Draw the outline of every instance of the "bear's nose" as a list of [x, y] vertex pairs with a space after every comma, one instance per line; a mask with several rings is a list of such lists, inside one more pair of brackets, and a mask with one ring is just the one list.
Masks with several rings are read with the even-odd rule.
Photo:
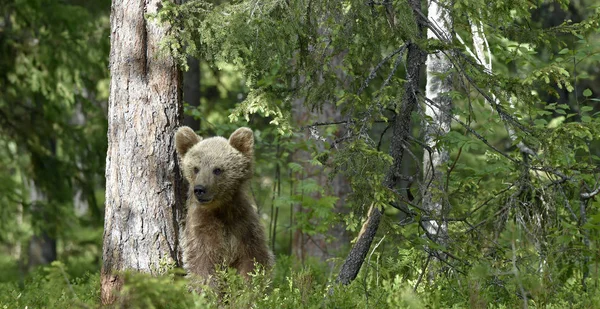
[[205, 187], [201, 185], [198, 185], [194, 187], [194, 194], [198, 197], [199, 197], [203, 196], [206, 192], [206, 188]]

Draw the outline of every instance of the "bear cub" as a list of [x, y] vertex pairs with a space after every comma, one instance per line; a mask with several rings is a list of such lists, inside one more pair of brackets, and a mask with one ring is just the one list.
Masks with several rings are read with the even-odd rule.
[[267, 246], [264, 230], [256, 211], [250, 191], [250, 182], [253, 175], [254, 157], [254, 139], [252, 130], [244, 127], [237, 129], [228, 140], [222, 137], [213, 137], [205, 139], [199, 136], [190, 127], [180, 127], [175, 135], [176, 149], [180, 160], [182, 173], [189, 185], [186, 224], [183, 239], [183, 257], [184, 267], [188, 273], [197, 276], [206, 283], [214, 284], [211, 279], [218, 267], [224, 266], [235, 268], [237, 272], [247, 278], [254, 269], [255, 262], [268, 269], [273, 265], [274, 258]]

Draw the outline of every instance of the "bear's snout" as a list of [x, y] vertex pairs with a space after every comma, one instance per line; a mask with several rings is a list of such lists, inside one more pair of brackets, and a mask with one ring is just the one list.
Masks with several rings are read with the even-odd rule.
[[206, 195], [207, 191], [207, 190], [205, 186], [200, 185], [196, 185], [195, 187], [194, 185], [194, 194], [199, 202], [208, 202], [212, 199]]

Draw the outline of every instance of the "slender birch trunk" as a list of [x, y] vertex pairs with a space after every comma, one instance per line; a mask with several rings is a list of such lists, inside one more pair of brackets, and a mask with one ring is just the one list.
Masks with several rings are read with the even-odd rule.
[[[525, 165], [522, 169], [519, 191], [518, 195], [521, 200], [523, 205], [528, 205], [528, 207], [516, 207], [517, 222], [528, 222], [532, 224], [535, 230], [534, 237], [534, 245], [539, 255], [540, 261], [538, 270], [542, 273], [546, 265], [545, 235], [544, 218], [548, 214], [548, 209], [545, 202], [531, 204], [530, 170]], [[492, 55], [484, 30], [482, 22], [471, 19], [470, 24], [475, 54], [471, 53], [478, 63], [486, 69], [488, 74], [493, 74], [492, 59]], [[514, 144], [517, 140], [517, 136], [511, 120], [499, 111], [499, 115], [503, 122], [509, 138]], [[524, 162], [528, 162], [530, 157], [536, 157], [536, 152], [521, 140], [516, 145], [521, 153]], [[508, 216], [507, 215], [497, 222], [496, 233], [496, 238], [504, 228]], [[498, 109], [500, 101], [493, 92], [491, 95], [492, 102], [490, 102], [494, 108]], [[508, 101], [511, 110], [515, 108], [515, 101], [509, 96]]]
[[[444, 214], [448, 212], [445, 208], [444, 172], [441, 167], [449, 161], [449, 153], [444, 147], [438, 144], [438, 139], [449, 132], [452, 118], [451, 109], [452, 102], [449, 93], [452, 89], [452, 82], [450, 73], [453, 65], [447, 56], [448, 52], [438, 51], [427, 56], [426, 67], [427, 80], [426, 89], [426, 96], [429, 100], [425, 105], [425, 114], [427, 118], [424, 122], [424, 136], [425, 142], [429, 149], [424, 152], [423, 165], [423, 208], [429, 212], [428, 216], [435, 219], [423, 222], [426, 232], [430, 238], [441, 244], [447, 244], [447, 223], [444, 219]], [[448, 12], [435, 1], [429, 1], [428, 15], [429, 21], [437, 31], [433, 31], [430, 26], [427, 32], [428, 39], [440, 39], [445, 42], [451, 42], [452, 32], [452, 20]]]

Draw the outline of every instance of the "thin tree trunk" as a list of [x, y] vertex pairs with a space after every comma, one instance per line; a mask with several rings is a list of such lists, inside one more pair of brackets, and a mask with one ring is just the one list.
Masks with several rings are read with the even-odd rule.
[[103, 257], [103, 265], [101, 273], [101, 296], [103, 304], [111, 304], [116, 298], [116, 291], [122, 287], [124, 281], [118, 271], [131, 270], [153, 273], [159, 272], [159, 261], [180, 265], [181, 249], [179, 245], [179, 223], [183, 219], [184, 192], [175, 154], [174, 133], [182, 118], [181, 91], [181, 75], [174, 61], [169, 57], [157, 57], [158, 45], [165, 32], [164, 28], [145, 20], [144, 14], [154, 13], [160, 4], [159, 0], [131, 2], [113, 1], [111, 15], [111, 42], [110, 65], [111, 77], [108, 118], [108, 149], [106, 165], [106, 194]]
[[[385, 177], [384, 184], [387, 188], [394, 189], [401, 178], [402, 174], [402, 163], [404, 154], [404, 150], [407, 146], [410, 135], [411, 119], [412, 113], [418, 107], [417, 93], [419, 89], [420, 71], [424, 65], [426, 57], [426, 53], [415, 44], [408, 41], [408, 50], [406, 62], [407, 70], [406, 77], [407, 81], [404, 88], [404, 95], [401, 103], [400, 112], [397, 114], [393, 123], [393, 133], [390, 148], [390, 154], [394, 159], [393, 164]], [[346, 285], [356, 278], [366, 255], [375, 236], [382, 215], [382, 211], [376, 207], [372, 207], [369, 213], [366, 225], [363, 226], [363, 231], [369, 231], [360, 234], [355, 244], [349, 253], [339, 273], [336, 281]], [[423, 22], [420, 16], [421, 8], [421, 4], [419, 0], [409, 0], [415, 18], [417, 22], [419, 36], [421, 37], [423, 32]]]
[[[37, 266], [49, 264], [57, 259], [56, 234], [56, 229], [52, 227], [54, 222], [48, 222], [49, 201], [52, 200], [52, 192], [42, 186], [36, 182], [36, 177], [34, 176], [27, 182], [29, 195], [30, 209], [33, 220], [32, 224], [37, 227], [35, 233], [29, 241], [28, 252], [28, 270], [31, 270]], [[49, 167], [38, 153], [32, 156], [31, 163], [38, 175], [44, 173]], [[31, 126], [37, 123], [39, 115], [44, 115], [43, 101], [39, 96], [35, 96], [33, 101], [39, 114], [33, 113], [31, 120]], [[52, 157], [56, 156], [56, 140], [52, 138], [44, 141], [44, 145]]]
[[[200, 90], [200, 61], [196, 58], [190, 56], [188, 59], [188, 65], [189, 69], [184, 73], [183, 78], [183, 101], [187, 103], [191, 108], [198, 108], [200, 104], [201, 93]], [[196, 119], [192, 116], [188, 115], [184, 115], [183, 121], [183, 125], [187, 126], [195, 130], [200, 130], [200, 119]]]
[[[424, 120], [424, 136], [425, 142], [429, 149], [424, 152], [423, 163], [423, 208], [429, 212], [428, 216], [437, 219], [424, 222], [423, 225], [429, 237], [440, 244], [447, 244], [447, 222], [442, 218], [447, 211], [444, 207], [444, 191], [444, 173], [440, 167], [449, 161], [449, 152], [436, 142], [438, 138], [447, 134], [450, 130], [451, 120], [451, 100], [449, 93], [452, 89], [452, 83], [450, 73], [453, 64], [442, 51], [427, 55], [427, 75], [426, 96], [431, 103], [425, 103], [425, 114], [429, 119]], [[451, 42], [452, 21], [448, 12], [435, 1], [430, 0], [428, 12], [430, 23], [437, 28], [437, 33], [442, 36], [441, 40], [447, 43]], [[439, 39], [430, 27], [427, 32], [428, 39]]]
[[[348, 242], [348, 236], [345, 229], [339, 223], [333, 226], [325, 233], [311, 236], [299, 229], [295, 230], [292, 242], [292, 254], [304, 262], [307, 257], [312, 257], [325, 261], [335, 256]], [[330, 188], [330, 192], [325, 192], [339, 198], [333, 209], [335, 213], [343, 213], [347, 211], [344, 208], [346, 198], [350, 191], [350, 187], [348, 181], [341, 175], [337, 175], [331, 179], [323, 171], [323, 167], [316, 166], [310, 163], [311, 153], [303, 150], [297, 150], [293, 155], [293, 160], [300, 163], [303, 167], [303, 172], [302, 179], [298, 179], [299, 184], [304, 179], [314, 179], [318, 185], [324, 188]], [[311, 114], [308, 108], [303, 105], [303, 100], [295, 100], [293, 104], [293, 117], [295, 122], [299, 127], [314, 122], [318, 122], [337, 121], [341, 119], [341, 114], [334, 104], [330, 103], [325, 103], [321, 109], [321, 113], [316, 117]], [[306, 211], [301, 204], [296, 204], [293, 211], [295, 213]], [[301, 139], [307, 140], [311, 138], [311, 132], [306, 132]], [[341, 127], [336, 134], [338, 136], [343, 136], [345, 131]], [[325, 235], [333, 236], [333, 240], [328, 243]], [[314, 198], [320, 198], [315, 193]], [[294, 192], [300, 194], [303, 192]]]
[[[531, 223], [534, 229], [534, 245], [540, 257], [539, 271], [543, 271], [546, 261], [546, 251], [544, 238], [546, 237], [545, 224], [545, 219], [549, 211], [546, 204], [543, 201], [539, 203], [531, 203], [531, 198], [533, 195], [531, 187], [531, 178], [529, 169], [525, 164], [521, 171], [520, 187], [518, 195], [523, 205], [529, 205], [526, 207], [516, 207], [517, 211], [516, 215], [521, 217], [521, 221]], [[492, 54], [484, 31], [483, 22], [470, 19], [471, 30], [475, 52], [473, 56], [479, 64], [483, 66], [488, 74], [493, 74], [492, 59]], [[523, 141], [517, 141], [517, 137], [514, 125], [498, 108], [500, 101], [493, 92], [491, 95], [491, 106], [499, 111], [499, 115], [504, 124], [510, 139], [517, 147], [520, 151], [523, 158], [523, 162], [528, 162], [530, 157], [536, 157], [536, 152]], [[501, 220], [496, 220], [496, 237], [498, 237], [505, 226], [508, 216], [503, 216]], [[508, 100], [511, 110], [515, 109], [515, 101], [509, 96]]]
[[[342, 223], [332, 225], [324, 234], [310, 235], [299, 229], [295, 231], [292, 243], [292, 251], [294, 255], [304, 261], [307, 256], [317, 258], [324, 261], [336, 256], [349, 241], [349, 236]], [[337, 214], [345, 214], [348, 210], [344, 207], [346, 198], [351, 191], [350, 184], [344, 176], [339, 174], [331, 178], [323, 169], [310, 163], [311, 153], [299, 149], [293, 156], [294, 161], [302, 164], [305, 178], [314, 179], [322, 188], [331, 188], [327, 193], [339, 198], [334, 207], [333, 211]], [[296, 125], [301, 127], [311, 123], [318, 122], [340, 121], [343, 117], [342, 112], [335, 104], [335, 102], [326, 101], [320, 106], [318, 116], [306, 106], [304, 99], [295, 99], [292, 104], [293, 111], [292, 116]], [[343, 64], [345, 51], [331, 57], [328, 65], [337, 78], [339, 87], [347, 87], [347, 73], [339, 69]], [[322, 19], [317, 18], [312, 22], [321, 23], [329, 17], [340, 21], [342, 17], [333, 11], [327, 13]], [[339, 138], [346, 135], [346, 129], [340, 125], [335, 133], [334, 139]], [[309, 130], [305, 130], [303, 140], [324, 138], [315, 136]], [[317, 29], [318, 35], [325, 35], [329, 30], [322, 23]], [[295, 204], [294, 213], [305, 212], [301, 204]], [[333, 49], [327, 49], [323, 52], [329, 56]], [[329, 235], [332, 239], [328, 241], [325, 235]], [[319, 147], [324, 147], [320, 140]], [[315, 193], [313, 198], [320, 198]], [[330, 264], [332, 271], [334, 266], [331, 262]], [[336, 143], [332, 139], [331, 144]]]
[[[90, 207], [87, 198], [86, 199], [84, 188], [79, 187], [74, 189], [73, 197], [73, 201], [74, 211], [76, 216], [81, 217], [88, 213]], [[87, 120], [83, 112], [83, 108], [82, 103], [77, 103], [70, 121], [71, 125], [82, 127], [86, 124]], [[78, 168], [82, 169], [83, 165], [79, 158], [75, 163]], [[79, 177], [84, 177], [83, 173], [80, 173]]]
[[57, 256], [56, 244], [56, 240], [52, 237], [45, 231], [42, 231], [39, 235], [35, 235], [30, 239], [29, 246], [29, 256], [28, 269], [32, 269], [40, 265], [46, 265], [56, 260]]
[[57, 259], [56, 239], [48, 232], [48, 227], [44, 226], [46, 219], [45, 221], [44, 207], [48, 200], [47, 196], [39, 189], [34, 181], [31, 179], [28, 183], [30, 209], [32, 213], [38, 213], [37, 218], [41, 221], [36, 223], [41, 226], [41, 230], [31, 237], [28, 248], [28, 263], [27, 267], [30, 271], [37, 266], [49, 264]]
[[[473, 46], [475, 50], [475, 54], [473, 56], [479, 64], [483, 66], [487, 70], [488, 74], [493, 74], [492, 61], [492, 55], [490, 49], [484, 30], [482, 21], [470, 20], [473, 43]], [[517, 140], [517, 136], [512, 124], [510, 122], [502, 113], [499, 113], [502, 120], [505, 121], [505, 126], [510, 139], [514, 142]], [[531, 148], [521, 141], [516, 144], [523, 155], [529, 155], [536, 156], [535, 152]], [[488, 102], [494, 106], [494, 107], [500, 103], [492, 92], [491, 98], [495, 102]], [[515, 108], [514, 102], [511, 97], [508, 99], [511, 109]]]

